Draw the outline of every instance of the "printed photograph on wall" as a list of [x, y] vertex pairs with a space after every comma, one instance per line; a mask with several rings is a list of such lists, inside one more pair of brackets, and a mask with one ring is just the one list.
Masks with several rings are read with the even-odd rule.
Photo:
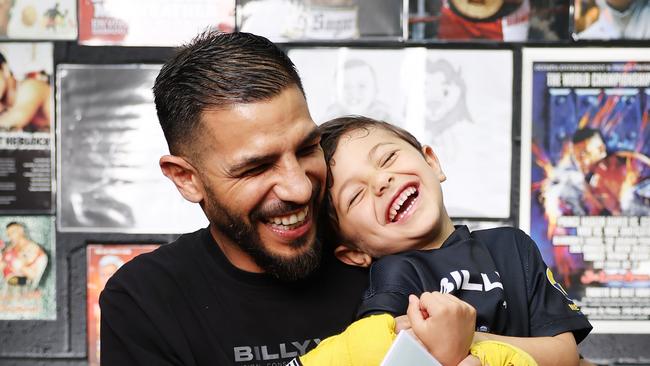
[[404, 6], [402, 1], [392, 0], [237, 0], [237, 27], [240, 31], [258, 34], [268, 38], [275, 42], [286, 42], [316, 40], [393, 39], [406, 38], [406, 29], [404, 25]]
[[78, 0], [79, 12], [79, 43], [85, 45], [159, 46], [175, 47], [191, 40], [199, 33], [209, 28], [214, 28], [226, 32], [234, 31], [235, 16], [234, 12], [235, 0], [136, 0]]
[[156, 113], [151, 90], [160, 66], [152, 65], [62, 65], [57, 68], [59, 137], [57, 213], [58, 227], [61, 231], [142, 233], [181, 233], [194, 231], [207, 225], [207, 221], [199, 205], [184, 200], [172, 182], [163, 176], [158, 163], [160, 157], [169, 153]]
[[[447, 178], [443, 185], [446, 206], [451, 216], [469, 218], [508, 218], [510, 206], [512, 95], [512, 55], [511, 51], [428, 50], [424, 48], [390, 49], [317, 48], [313, 49], [293, 48], [289, 50], [289, 56], [296, 65], [302, 79], [312, 117], [319, 124], [336, 117], [353, 114], [366, 116], [396, 124], [410, 131], [424, 144], [431, 145], [440, 159]], [[481, 184], [476, 184], [476, 176], [481, 176]], [[487, 66], [492, 72], [484, 73]], [[489, 167], [483, 162], [490, 161]]]
[[409, 5], [409, 38], [415, 40], [468, 41], [482, 40], [511, 42], [532, 41], [556, 41], [568, 38], [569, 22], [569, 3], [565, 0], [410, 0]]
[[58, 40], [75, 40], [77, 36], [77, 0], [2, 0], [0, 4], [0, 39]]
[[583, 40], [604, 40], [627, 39], [650, 39], [650, 2], [646, 0], [573, 0], [573, 11], [574, 17], [573, 30], [573, 38]]
[[650, 314], [646, 311], [650, 305], [650, 129], [648, 125], [650, 106], [650, 51], [639, 49], [524, 49], [523, 69], [522, 120], [522, 169], [521, 176], [520, 225], [538, 244], [546, 262], [572, 298], [576, 300], [595, 327], [596, 332], [625, 333], [650, 332]]
[[13, 213], [53, 213], [53, 203], [54, 170], [52, 165], [54, 144], [53, 111], [53, 89], [52, 84], [53, 58], [52, 43], [0, 43], [0, 212]]
[[100, 326], [101, 314], [98, 301], [100, 294], [109, 278], [123, 265], [138, 255], [155, 250], [160, 245], [148, 244], [91, 244], [86, 247], [87, 267], [87, 323], [88, 351], [88, 360], [90, 366], [100, 366]]
[[56, 319], [55, 268], [56, 259], [55, 252], [54, 218], [50, 216], [0, 216], [0, 320], [52, 320]]

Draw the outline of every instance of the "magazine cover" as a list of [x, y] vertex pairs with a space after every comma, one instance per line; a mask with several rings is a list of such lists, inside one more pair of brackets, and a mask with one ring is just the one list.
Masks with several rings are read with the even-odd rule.
[[59, 127], [58, 132], [59, 156], [57, 207], [58, 228], [62, 231], [148, 233], [177, 233], [190, 232], [207, 226], [207, 221], [199, 205], [184, 200], [172, 182], [163, 176], [158, 163], [160, 157], [169, 153], [166, 142], [157, 118], [151, 89], [160, 66], [146, 65], [63, 65], [57, 69]]
[[115, 244], [108, 245], [102, 244], [91, 244], [86, 247], [87, 265], [87, 325], [88, 347], [88, 360], [90, 366], [100, 366], [100, 326], [101, 314], [98, 301], [100, 294], [109, 278], [124, 264], [138, 255], [152, 251], [156, 249], [159, 245]]
[[648, 113], [650, 109], [650, 51], [645, 49], [525, 49], [523, 54], [522, 159], [520, 211], [520, 225], [537, 243], [547, 263], [570, 297], [575, 299], [594, 326], [596, 332], [623, 333], [650, 332], [650, 236], [650, 131], [648, 127]]
[[51, 43], [0, 43], [0, 212], [13, 213], [51, 213], [53, 209], [53, 184], [54, 175], [52, 162], [53, 150], [53, 90], [51, 82], [53, 64]]
[[52, 216], [0, 216], [0, 320], [56, 320], [55, 277], [56, 273], [55, 266], [56, 261], [55, 250], [54, 220]]
[[392, 39], [399, 39], [406, 38], [406, 28], [403, 20], [404, 12], [404, 2], [395, 0], [237, 0], [237, 27], [240, 31], [258, 34], [266, 37], [275, 42], [286, 42], [311, 40]]
[[[399, 125], [414, 134], [421, 142], [432, 146], [440, 160], [447, 179], [442, 185], [447, 209], [451, 216], [470, 218], [508, 218], [510, 206], [512, 95], [512, 53], [508, 51], [430, 50], [423, 48], [391, 49], [316, 48], [309, 49], [290, 49], [288, 55], [296, 65], [303, 82], [312, 118], [319, 124], [333, 118], [351, 114], [362, 115]], [[481, 176], [481, 183], [477, 185], [476, 176]]]
[[85, 45], [159, 46], [175, 47], [189, 41], [201, 32], [209, 28], [214, 28], [227, 32], [233, 31], [235, 18], [234, 12], [235, 0], [113, 0], [78, 0], [79, 12], [79, 43]]
[[646, 0], [573, 0], [573, 17], [573, 39], [592, 40], [629, 39], [650, 39], [650, 2]]
[[410, 0], [409, 5], [409, 38], [415, 40], [424, 40], [467, 41], [480, 40], [518, 42], [529, 40], [554, 41], [568, 38], [569, 20], [569, 5], [567, 0]]
[[77, 38], [77, 23], [76, 0], [2, 0], [0, 4], [0, 39], [6, 38], [11, 39], [50, 40], [73, 40]]

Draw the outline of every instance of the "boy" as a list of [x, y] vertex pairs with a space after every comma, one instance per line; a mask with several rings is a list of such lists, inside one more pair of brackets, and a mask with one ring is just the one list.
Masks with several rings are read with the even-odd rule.
[[[396, 316], [406, 313], [410, 295], [434, 291], [454, 295], [476, 308], [476, 330], [474, 341], [495, 340], [514, 345], [529, 353], [540, 364], [578, 365], [577, 343], [584, 339], [591, 329], [591, 325], [554, 279], [550, 270], [546, 267], [534, 242], [519, 229], [501, 228], [470, 233], [464, 225], [455, 228], [444, 207], [441, 186], [445, 176], [431, 147], [423, 146], [408, 132], [390, 124], [363, 117], [343, 117], [327, 122], [320, 127], [322, 134], [321, 142], [328, 167], [328, 189], [325, 207], [332, 225], [332, 242], [341, 244], [335, 251], [338, 258], [347, 264], [370, 267], [370, 283], [357, 316], [386, 313]], [[443, 331], [423, 333], [414, 327], [416, 333], [435, 357], [435, 344], [446, 335]]]

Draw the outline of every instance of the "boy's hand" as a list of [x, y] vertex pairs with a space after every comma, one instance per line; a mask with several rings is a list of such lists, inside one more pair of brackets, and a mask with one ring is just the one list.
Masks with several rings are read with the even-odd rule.
[[395, 328], [395, 332], [397, 335], [400, 331], [405, 330], [411, 329], [411, 325], [407, 315], [403, 315], [395, 317], [395, 323], [396, 323]]
[[471, 355], [467, 355], [458, 365], [459, 366], [482, 366], [480, 359], [475, 356]]
[[413, 295], [409, 295], [409, 306], [407, 310], [407, 315], [414, 332], [433, 356], [445, 365], [457, 365], [468, 355], [474, 334], [476, 318], [476, 311], [472, 306], [452, 295], [435, 292], [421, 294], [419, 299]]

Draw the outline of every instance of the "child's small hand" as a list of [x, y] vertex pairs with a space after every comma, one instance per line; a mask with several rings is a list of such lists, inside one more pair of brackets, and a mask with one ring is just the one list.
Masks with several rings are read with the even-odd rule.
[[406, 330], [411, 329], [411, 325], [407, 315], [403, 315], [401, 316], [395, 317], [395, 321], [396, 323], [395, 328], [395, 332], [396, 334], [400, 332], [402, 330]]
[[409, 303], [407, 314], [414, 332], [433, 356], [437, 358], [443, 365], [456, 365], [467, 356], [474, 333], [476, 317], [476, 311], [472, 306], [452, 295], [435, 292], [426, 292], [419, 298], [413, 295], [409, 296]]
[[480, 359], [475, 356], [471, 355], [469, 355], [459, 363], [458, 366], [482, 366]]

